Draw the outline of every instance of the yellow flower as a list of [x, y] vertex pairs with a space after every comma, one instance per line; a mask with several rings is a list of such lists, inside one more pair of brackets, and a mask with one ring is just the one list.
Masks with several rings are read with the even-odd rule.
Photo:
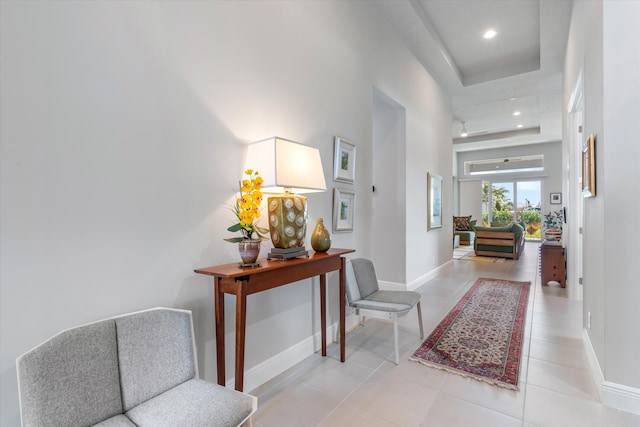
[[261, 216], [259, 208], [263, 199], [263, 194], [260, 190], [264, 181], [257, 171], [248, 168], [245, 172], [248, 177], [240, 181], [240, 194], [236, 201], [234, 208], [234, 212], [239, 222], [226, 229], [231, 232], [240, 231], [243, 237], [228, 238], [223, 240], [231, 242], [238, 242], [247, 239], [251, 239], [255, 233], [260, 240], [268, 240], [263, 235], [268, 233], [268, 229], [259, 227], [255, 222]]

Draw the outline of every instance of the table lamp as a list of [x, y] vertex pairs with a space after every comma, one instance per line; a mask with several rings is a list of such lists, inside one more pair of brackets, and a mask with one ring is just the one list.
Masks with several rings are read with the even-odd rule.
[[262, 192], [279, 194], [268, 198], [267, 211], [271, 241], [274, 247], [268, 255], [268, 259], [279, 259], [284, 260], [309, 255], [304, 246], [307, 224], [307, 199], [299, 194], [325, 191], [326, 187], [320, 154], [318, 149], [278, 137], [272, 137], [250, 144], [248, 148], [246, 167], [258, 171], [263, 179]]

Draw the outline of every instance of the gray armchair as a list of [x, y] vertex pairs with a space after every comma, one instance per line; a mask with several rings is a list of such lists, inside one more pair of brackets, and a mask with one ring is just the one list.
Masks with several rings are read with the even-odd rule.
[[22, 426], [76, 426], [97, 425], [102, 427], [131, 426], [237, 426], [250, 421], [250, 417], [257, 407], [257, 398], [199, 379], [198, 374], [191, 311], [157, 308], [116, 317], [64, 331], [16, 359]]
[[420, 336], [424, 338], [420, 301], [421, 296], [418, 292], [408, 291], [380, 290], [373, 263], [369, 260], [360, 258], [347, 261], [346, 272], [347, 303], [360, 317], [361, 324], [366, 316], [392, 320], [394, 329], [395, 364], [399, 364], [398, 327], [398, 318], [406, 316], [413, 307], [417, 308]]

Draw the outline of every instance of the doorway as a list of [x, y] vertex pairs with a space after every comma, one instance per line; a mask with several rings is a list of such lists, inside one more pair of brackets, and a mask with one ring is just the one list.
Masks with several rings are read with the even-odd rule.
[[[372, 242], [371, 247], [372, 259], [376, 266], [378, 277], [384, 277], [386, 281], [404, 283], [406, 276], [406, 235], [398, 230], [405, 230], [406, 226], [405, 210], [397, 208], [406, 206], [406, 198], [404, 174], [400, 172], [404, 169], [406, 138], [406, 110], [389, 96], [374, 87], [373, 94], [372, 161], [372, 179], [373, 189], [371, 216], [372, 229], [377, 231], [371, 235]], [[398, 249], [389, 252], [390, 247]]]

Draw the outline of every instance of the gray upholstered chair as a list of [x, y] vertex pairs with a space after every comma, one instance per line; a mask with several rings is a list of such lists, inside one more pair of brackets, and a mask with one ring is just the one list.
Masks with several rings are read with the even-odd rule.
[[107, 319], [61, 332], [17, 359], [17, 368], [22, 426], [77, 426], [98, 425], [102, 427], [129, 426], [237, 426], [250, 421], [250, 417], [257, 407], [257, 398], [199, 379], [197, 364], [191, 311], [157, 308]]
[[365, 316], [392, 320], [394, 329], [395, 363], [399, 364], [398, 327], [398, 318], [405, 316], [415, 305], [417, 309], [420, 337], [424, 338], [420, 301], [421, 295], [416, 291], [380, 290], [373, 263], [369, 260], [360, 258], [348, 261], [346, 269], [347, 304], [360, 316], [360, 321], [363, 325]]

